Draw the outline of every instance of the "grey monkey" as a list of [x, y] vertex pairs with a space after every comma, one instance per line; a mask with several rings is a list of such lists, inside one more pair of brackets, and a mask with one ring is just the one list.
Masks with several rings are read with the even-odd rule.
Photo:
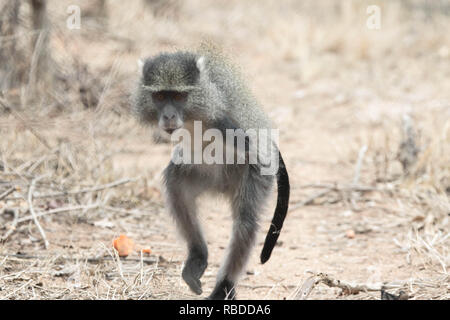
[[[180, 234], [187, 244], [188, 254], [181, 276], [193, 292], [200, 295], [202, 291], [200, 279], [207, 267], [208, 249], [198, 220], [196, 200], [203, 193], [210, 192], [224, 195], [231, 203], [233, 223], [232, 234], [226, 257], [219, 270], [215, 287], [208, 299], [233, 299], [235, 295], [235, 286], [242, 271], [246, 264], [255, 241], [260, 213], [271, 191], [275, 175], [278, 183], [278, 199], [273, 219], [260, 257], [261, 263], [265, 263], [269, 258], [278, 238], [288, 209], [289, 195], [289, 178], [281, 155], [276, 148], [278, 171], [273, 175], [261, 175], [262, 163], [226, 164], [191, 164], [170, 162], [163, 174], [166, 204], [175, 221]], [[194, 121], [201, 121], [204, 129], [214, 128], [220, 130], [225, 138], [228, 130], [242, 130], [235, 136], [238, 140], [244, 134], [246, 155], [250, 153], [250, 144], [256, 143], [241, 131], [249, 129], [270, 129], [270, 123], [234, 67], [220, 54], [212, 50], [204, 50], [197, 52], [185, 52], [165, 53], [146, 59], [143, 65], [141, 78], [133, 100], [134, 110], [137, 116], [143, 123], [157, 126], [170, 134], [181, 128], [192, 130]], [[239, 148], [236, 143], [232, 148]]]

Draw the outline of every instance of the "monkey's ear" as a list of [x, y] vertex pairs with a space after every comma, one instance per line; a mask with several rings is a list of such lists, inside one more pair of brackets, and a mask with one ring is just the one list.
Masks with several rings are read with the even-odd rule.
[[144, 61], [142, 59], [138, 59], [137, 62], [139, 73], [143, 73]]
[[205, 71], [206, 67], [205, 61], [205, 57], [203, 56], [201, 56], [197, 59], [196, 64], [196, 65], [198, 69], [200, 72], [201, 73]]

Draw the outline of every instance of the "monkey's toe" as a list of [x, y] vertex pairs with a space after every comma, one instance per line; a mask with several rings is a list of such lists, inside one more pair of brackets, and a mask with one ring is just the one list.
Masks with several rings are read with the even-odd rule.
[[198, 295], [202, 294], [202, 291], [200, 279], [204, 272], [207, 266], [207, 262], [203, 259], [197, 258], [192, 259], [188, 259], [182, 272], [182, 276], [184, 280], [188, 285], [192, 291]]
[[208, 296], [208, 300], [235, 300], [236, 298], [236, 292], [234, 286], [234, 284], [230, 281], [225, 279], [217, 283], [213, 291], [209, 297]]
[[189, 275], [182, 274], [183, 278], [186, 283], [193, 292], [198, 295], [201, 295], [203, 291], [202, 290], [201, 284], [200, 280]]

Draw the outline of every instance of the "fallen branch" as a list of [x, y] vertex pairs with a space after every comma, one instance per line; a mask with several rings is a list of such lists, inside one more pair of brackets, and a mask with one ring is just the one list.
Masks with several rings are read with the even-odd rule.
[[402, 285], [389, 284], [383, 283], [364, 284], [352, 283], [343, 281], [333, 278], [326, 274], [318, 274], [319, 278], [319, 282], [323, 283], [330, 287], [336, 287], [342, 289], [344, 294], [357, 294], [361, 292], [376, 291], [380, 291], [383, 289], [389, 289], [398, 288], [402, 286]]
[[[70, 261], [85, 261], [89, 263], [98, 263], [106, 261], [117, 261], [113, 257], [109, 256], [99, 257], [86, 258], [80, 257], [75, 257], [59, 256], [58, 259]], [[0, 254], [0, 256], [9, 257], [19, 259], [32, 260], [34, 259], [42, 261], [49, 258], [45, 256], [36, 256], [24, 254]], [[138, 258], [120, 257], [120, 261], [140, 262], [142, 261], [147, 264], [153, 264], [157, 262], [157, 257], [153, 257], [145, 259]]]
[[295, 294], [294, 299], [297, 300], [306, 300], [306, 299], [309, 295], [317, 283], [316, 277], [312, 276], [305, 281], [302, 286]]
[[[92, 205], [84, 205], [67, 207], [59, 208], [50, 210], [36, 214], [36, 217], [40, 217], [52, 214], [64, 212], [79, 210], [85, 210], [92, 209], [100, 207], [101, 204], [94, 204]], [[20, 223], [34, 219], [32, 215], [31, 215], [20, 218], [17, 222]]]
[[[49, 198], [56, 197], [69, 196], [87, 193], [101, 191], [107, 189], [116, 187], [127, 183], [136, 181], [139, 178], [128, 179], [130, 178], [124, 178], [126, 179], [121, 179], [114, 182], [89, 188], [84, 189], [77, 191], [68, 191], [56, 192], [45, 194], [37, 195], [33, 197], [35, 198]], [[10, 197], [12, 198], [7, 198], [7, 200], [19, 200], [23, 198], [21, 197]]]
[[377, 291], [381, 292], [387, 289], [392, 289], [404, 287], [403, 283], [396, 284], [390, 283], [374, 283], [370, 284], [352, 283], [335, 279], [328, 275], [323, 273], [317, 273], [312, 276], [305, 281], [300, 289], [296, 293], [294, 299], [298, 300], [302, 300], [306, 299], [315, 286], [322, 283], [330, 287], [334, 287], [342, 289], [342, 293], [348, 295], [353, 294], [357, 294], [361, 292]]

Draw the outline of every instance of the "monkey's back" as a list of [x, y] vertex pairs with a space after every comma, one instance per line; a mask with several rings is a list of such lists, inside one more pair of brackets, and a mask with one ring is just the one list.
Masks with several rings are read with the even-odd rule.
[[211, 51], [201, 53], [207, 57], [207, 66], [209, 78], [217, 87], [221, 94], [226, 111], [230, 117], [239, 122], [239, 126], [244, 130], [251, 129], [271, 129], [271, 123], [253, 95], [245, 83], [242, 74], [225, 58], [217, 53], [213, 53]]

